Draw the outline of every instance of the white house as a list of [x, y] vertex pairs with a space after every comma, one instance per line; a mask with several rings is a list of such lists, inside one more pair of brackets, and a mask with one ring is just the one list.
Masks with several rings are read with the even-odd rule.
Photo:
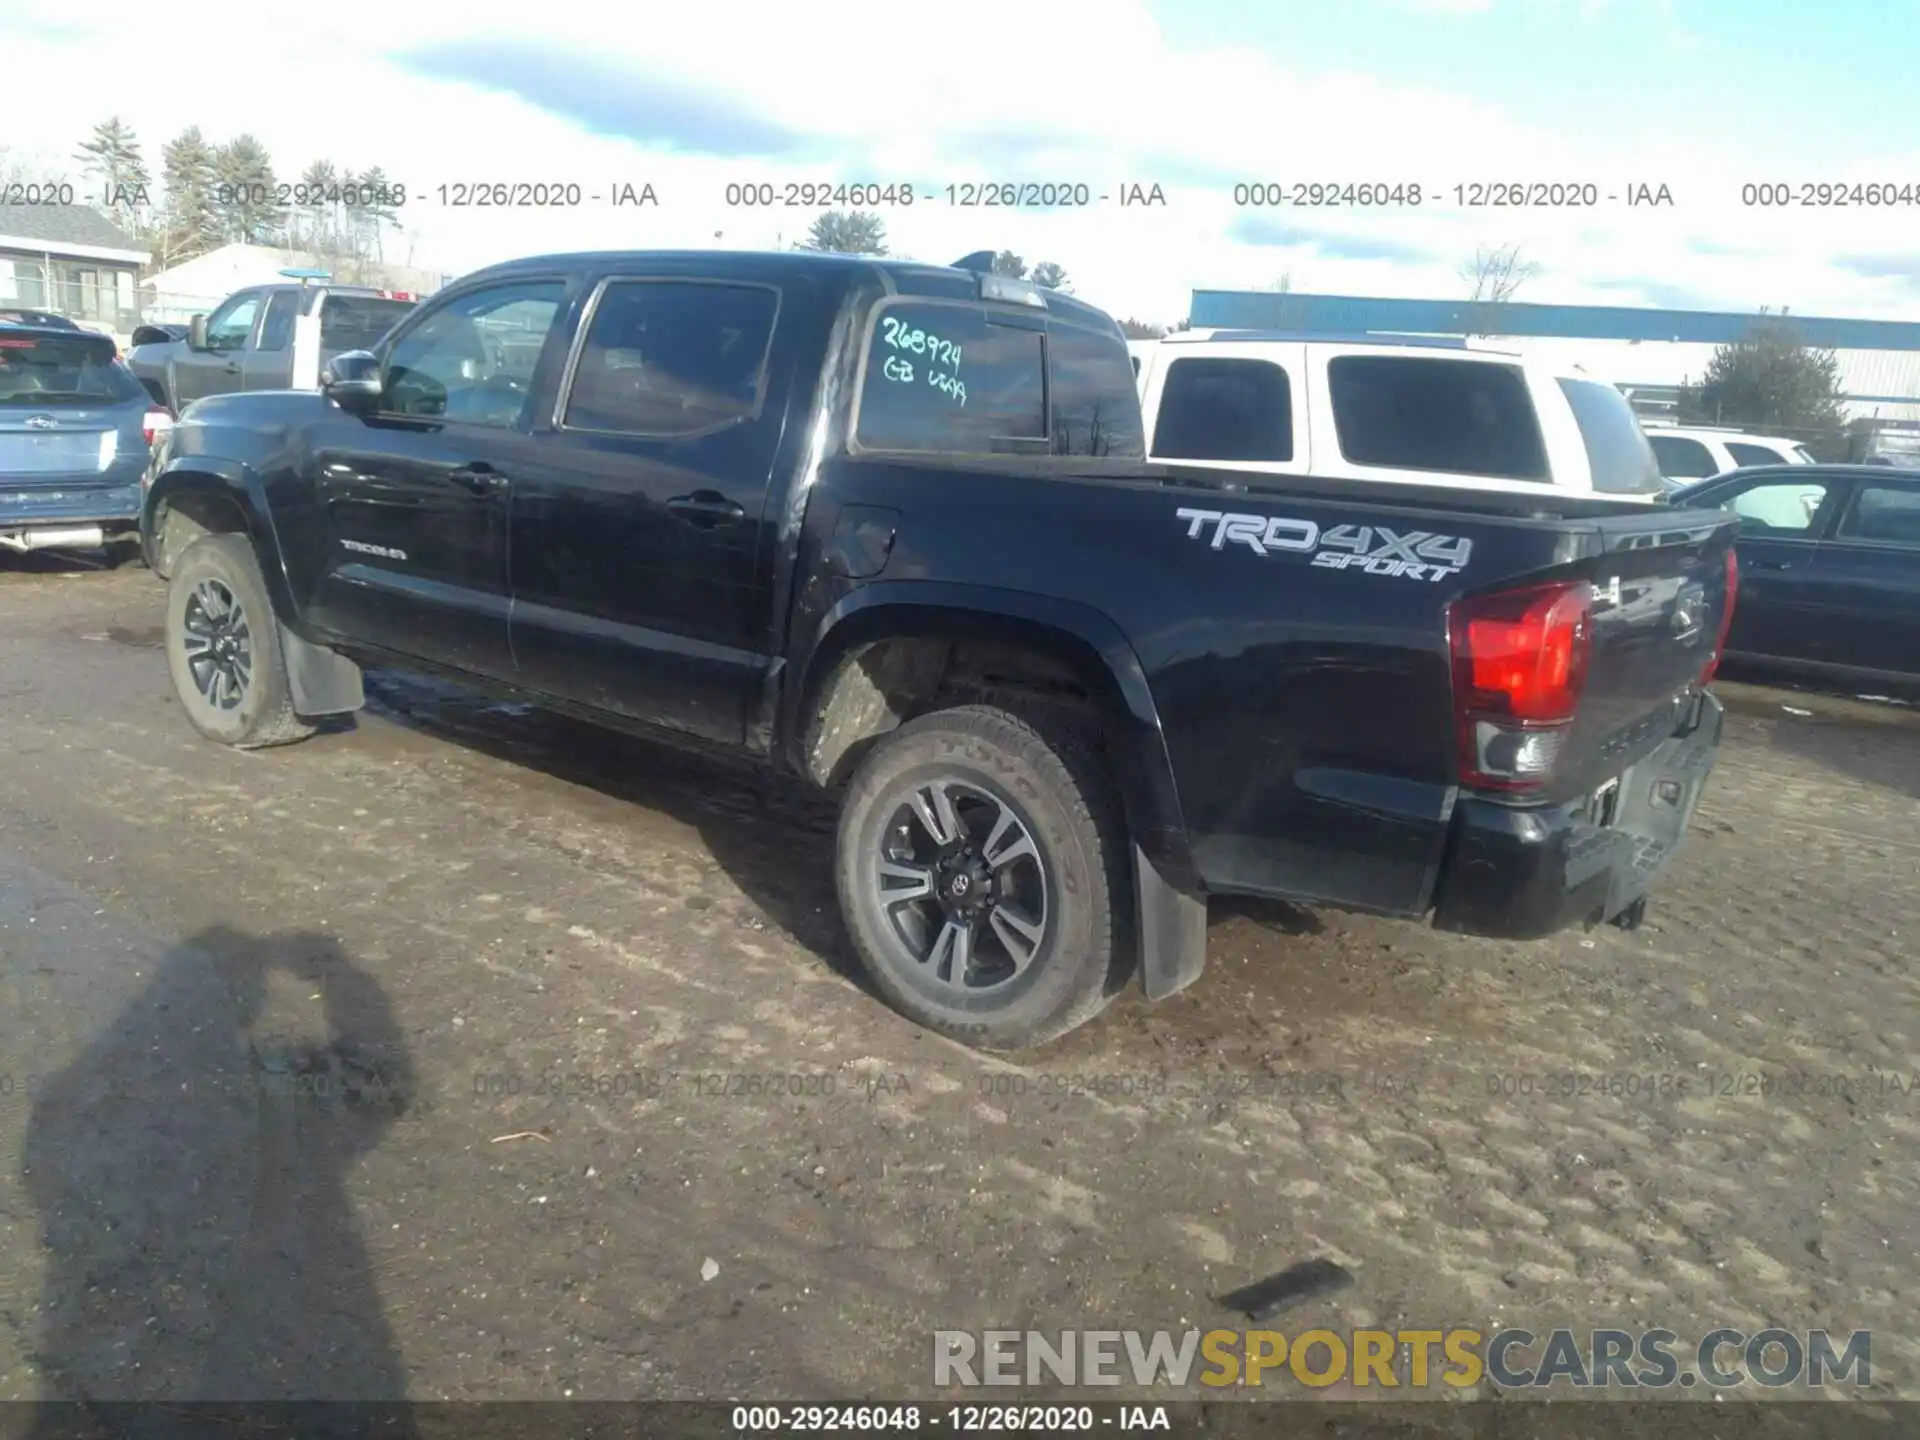
[[150, 253], [99, 212], [81, 205], [7, 205], [0, 205], [0, 303], [58, 313], [93, 328], [126, 337], [139, 321], [137, 278]]
[[[280, 271], [291, 268], [324, 269], [327, 262], [308, 252], [235, 242], [152, 274], [141, 285], [141, 308], [148, 321], [183, 323], [196, 313], [210, 313], [229, 293], [252, 286], [288, 283]], [[339, 275], [340, 279], [424, 296], [442, 287], [450, 278], [443, 273], [410, 266], [374, 262], [362, 267], [358, 276]]]

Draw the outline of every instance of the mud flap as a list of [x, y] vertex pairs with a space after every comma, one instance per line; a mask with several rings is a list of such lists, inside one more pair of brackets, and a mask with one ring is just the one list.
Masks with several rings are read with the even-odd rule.
[[1139, 939], [1141, 975], [1146, 998], [1158, 1001], [1191, 985], [1205, 969], [1207, 940], [1207, 906], [1204, 898], [1183, 893], [1165, 879], [1137, 844], [1132, 848], [1136, 903], [1136, 928]]
[[302, 716], [321, 716], [353, 712], [363, 708], [365, 701], [362, 674], [359, 666], [333, 650], [304, 641], [281, 623], [278, 628], [296, 713]]

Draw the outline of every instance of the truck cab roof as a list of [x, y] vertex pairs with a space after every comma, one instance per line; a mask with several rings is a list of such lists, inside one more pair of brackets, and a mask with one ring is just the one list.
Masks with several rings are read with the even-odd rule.
[[[884, 290], [897, 295], [992, 301], [998, 297], [983, 294], [983, 276], [976, 271], [900, 258], [801, 251], [728, 251], [719, 265], [712, 250], [642, 250], [551, 253], [504, 262], [463, 276], [459, 286], [555, 269], [603, 271], [625, 269], [671, 271], [683, 267], [710, 278], [718, 269], [747, 282], [778, 283], [814, 273], [843, 291], [864, 280], [876, 280]], [[1039, 295], [1047, 314], [1109, 333], [1119, 333], [1118, 322], [1103, 310], [1063, 292], [1014, 281]]]

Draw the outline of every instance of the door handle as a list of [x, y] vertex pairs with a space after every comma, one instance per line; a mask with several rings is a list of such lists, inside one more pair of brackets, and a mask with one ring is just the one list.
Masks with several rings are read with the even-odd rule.
[[666, 503], [668, 511], [700, 528], [714, 528], [737, 523], [745, 518], [745, 509], [714, 491], [702, 490], [689, 495], [674, 497]]
[[504, 489], [509, 482], [506, 476], [494, 470], [484, 462], [476, 462], [447, 472], [448, 479], [478, 496], [485, 496]]
[[224, 368], [224, 373], [230, 374], [236, 374], [240, 373], [241, 367], [237, 362], [229, 362]]

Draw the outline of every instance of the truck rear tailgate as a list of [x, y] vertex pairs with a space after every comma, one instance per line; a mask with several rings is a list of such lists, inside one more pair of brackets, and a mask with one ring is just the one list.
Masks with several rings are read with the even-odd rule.
[[[1706, 691], [1737, 595], [1733, 519], [1709, 513], [1661, 510], [1643, 516], [1605, 517], [1583, 534], [1568, 534], [1569, 558], [1518, 586], [1536, 585], [1533, 613], [1557, 594], [1589, 602], [1584, 639], [1568, 669], [1580, 677], [1572, 720], [1551, 728], [1551, 770], [1540, 783], [1504, 789], [1473, 767], [1492, 750], [1463, 718], [1460, 761], [1465, 784], [1452, 813], [1447, 851], [1435, 893], [1435, 923], [1441, 928], [1517, 938], [1545, 935], [1571, 924], [1611, 919], [1636, 924], [1648, 889], [1679, 849], [1717, 753], [1723, 716], [1719, 702]], [[1449, 620], [1456, 647], [1456, 696], [1487, 668], [1460, 674], [1457, 641], [1468, 608]]]
[[1687, 692], [1710, 675], [1738, 587], [1729, 566], [1738, 521], [1716, 513], [1657, 510], [1645, 516], [1610, 517], [1595, 522], [1589, 542], [1594, 552], [1580, 562], [1593, 586], [1591, 650], [1576, 717], [1555, 769], [1555, 792], [1584, 792], [1609, 781], [1672, 734], [1677, 708], [1691, 700]]

